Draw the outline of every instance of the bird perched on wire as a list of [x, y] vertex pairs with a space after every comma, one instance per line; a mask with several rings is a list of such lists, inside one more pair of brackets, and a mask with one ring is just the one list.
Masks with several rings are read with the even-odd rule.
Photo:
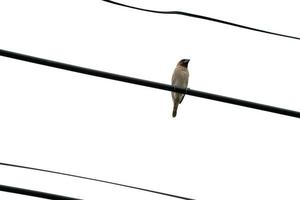
[[[189, 74], [188, 67], [189, 59], [183, 59], [179, 61], [174, 71], [172, 78], [172, 85], [176, 88], [181, 88], [186, 89], [188, 85]], [[185, 95], [180, 93], [172, 92], [172, 96], [173, 102], [174, 103], [172, 116], [175, 117], [176, 117], [177, 113], [178, 105], [182, 102]]]

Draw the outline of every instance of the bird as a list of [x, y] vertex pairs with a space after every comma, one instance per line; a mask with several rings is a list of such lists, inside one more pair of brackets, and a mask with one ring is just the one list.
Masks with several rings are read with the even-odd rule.
[[[188, 65], [190, 59], [181, 59], [176, 66], [176, 67], [173, 73], [171, 83], [174, 88], [179, 88], [186, 89], [188, 85], [189, 76]], [[177, 113], [178, 105], [182, 102], [185, 95], [185, 94], [173, 92], [170, 94], [172, 95], [173, 103], [173, 110], [172, 114], [173, 118], [176, 117]]]

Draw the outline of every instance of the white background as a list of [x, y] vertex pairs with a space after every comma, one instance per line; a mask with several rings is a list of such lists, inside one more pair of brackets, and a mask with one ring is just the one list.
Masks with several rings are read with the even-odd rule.
[[[0, 57], [0, 161], [72, 173], [204, 200], [215, 199], [300, 199], [300, 173], [300, 123], [299, 119], [188, 96], [179, 107], [177, 118], [171, 118], [172, 100], [169, 92], [94, 77]], [[25, 0], [0, 0], [0, 48], [81, 66], [169, 84], [174, 67], [181, 58], [189, 58], [190, 88], [300, 111], [299, 73], [300, 61], [300, 41], [241, 29], [199, 19], [173, 15], [164, 15], [142, 12], [109, 4], [98, 0]], [[127, 0], [128, 4], [156, 10], [179, 10], [208, 16], [284, 34], [300, 36], [299, 18], [299, 2], [290, 0], [281, 1], [267, 0], [228, 1], [206, 0], [166, 1]], [[70, 178], [0, 167], [0, 183], [88, 199], [163, 199], [162, 196]]]

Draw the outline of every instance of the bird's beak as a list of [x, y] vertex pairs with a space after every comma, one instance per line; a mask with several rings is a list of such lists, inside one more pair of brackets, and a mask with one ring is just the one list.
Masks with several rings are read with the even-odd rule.
[[185, 59], [185, 62], [188, 64], [190, 60], [191, 59]]

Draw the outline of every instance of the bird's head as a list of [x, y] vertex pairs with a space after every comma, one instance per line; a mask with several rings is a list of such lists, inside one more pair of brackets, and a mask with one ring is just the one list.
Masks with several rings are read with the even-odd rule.
[[183, 67], [188, 68], [188, 64], [190, 60], [191, 59], [183, 59], [179, 61], [178, 65], [182, 66]]

